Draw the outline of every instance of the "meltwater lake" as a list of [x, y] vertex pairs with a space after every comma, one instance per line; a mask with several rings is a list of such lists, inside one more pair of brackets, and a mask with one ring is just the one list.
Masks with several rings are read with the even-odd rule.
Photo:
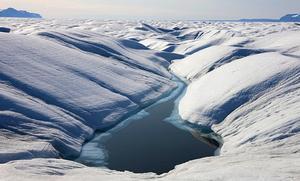
[[213, 156], [218, 147], [216, 144], [208, 144], [209, 141], [203, 142], [208, 139], [201, 138], [201, 130], [189, 127], [180, 123], [182, 121], [176, 111], [178, 102], [185, 90], [185, 84], [177, 79], [178, 84], [178, 88], [170, 95], [127, 119], [122, 122], [114, 128], [105, 132], [97, 133], [94, 139], [84, 145], [82, 153], [80, 157], [75, 160], [88, 166], [99, 167], [106, 167], [112, 170], [123, 171], [130, 171], [136, 173], [140, 173], [153, 172], [159, 174], [165, 173], [173, 169], [177, 165], [184, 163], [191, 160], [211, 156]]

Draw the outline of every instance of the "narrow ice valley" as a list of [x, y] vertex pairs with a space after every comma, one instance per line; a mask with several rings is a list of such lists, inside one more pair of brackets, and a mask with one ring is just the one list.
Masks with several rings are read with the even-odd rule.
[[[0, 24], [0, 180], [162, 180], [300, 180], [300, 26], [296, 23], [273, 23], [194, 21], [143, 21], [18, 19], [2, 18]], [[140, 168], [144, 161], [150, 164], [150, 168]], [[172, 153], [174, 157], [170, 161], [166, 157]], [[132, 160], [131, 155], [144, 159]], [[163, 166], [159, 161], [167, 163], [174, 162]]]

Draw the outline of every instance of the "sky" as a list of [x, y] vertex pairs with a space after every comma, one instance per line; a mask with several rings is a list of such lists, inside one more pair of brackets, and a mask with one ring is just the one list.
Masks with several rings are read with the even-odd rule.
[[249, 18], [278, 18], [289, 13], [300, 13], [300, 0], [0, 0], [0, 9], [4, 9], [8, 7], [12, 7], [33, 12], [39, 13], [46, 18], [84, 18], [107, 19], [139, 19], [184, 20], [217, 20]]

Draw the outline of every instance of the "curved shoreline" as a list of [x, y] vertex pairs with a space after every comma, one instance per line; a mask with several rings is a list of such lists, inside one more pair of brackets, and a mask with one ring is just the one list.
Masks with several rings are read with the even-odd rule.
[[[153, 129], [153, 126], [157, 127], [157, 129], [161, 129], [165, 131], [162, 132], [168, 132], [173, 129], [178, 131], [177, 135], [167, 135], [175, 137], [171, 139], [179, 139], [181, 132], [191, 136], [194, 139], [199, 141], [199, 143], [205, 143], [209, 147], [215, 148], [220, 146], [221, 144], [210, 135], [216, 134], [212, 132], [208, 132], [209, 128], [202, 127], [198, 127], [181, 119], [178, 113], [178, 104], [181, 98], [185, 94], [186, 86], [185, 82], [174, 76], [173, 81], [177, 83], [177, 88], [174, 90], [167, 96], [161, 99], [147, 107], [141, 110], [137, 113], [123, 120], [118, 124], [114, 127], [108, 130], [96, 133], [94, 138], [85, 144], [82, 149], [81, 155], [73, 161], [85, 164], [89, 166], [103, 167], [107, 165], [106, 161], [109, 157], [109, 149], [105, 147], [110, 141], [111, 138], [113, 140], [114, 146], [117, 149], [119, 144], [126, 142], [130, 140], [134, 141], [135, 136], [131, 137], [129, 135], [133, 134], [134, 131], [135, 130], [142, 130], [147, 132]], [[165, 123], [158, 123], [161, 122], [154, 118], [153, 122], [146, 123], [144, 119], [148, 119], [148, 117], [160, 117], [159, 115], [160, 113], [149, 111], [155, 109], [157, 110], [156, 106], [161, 106], [161, 104], [165, 104], [171, 100], [173, 106], [172, 106], [170, 115], [164, 118]], [[125, 135], [119, 138], [115, 138], [118, 134], [122, 134], [122, 132], [127, 132]], [[146, 133], [146, 139], [156, 140]], [[121, 150], [110, 150], [116, 153], [123, 154]], [[157, 146], [167, 144], [162, 142]], [[140, 153], [147, 155], [146, 146], [145, 149], [145, 153]], [[164, 124], [169, 125], [170, 128], [164, 126]], [[187, 148], [187, 152], [192, 151]], [[187, 138], [186, 143], [190, 142]], [[198, 150], [197, 146], [194, 152]], [[201, 156], [199, 155], [199, 158], [204, 158]], [[134, 130], [133, 129], [128, 127], [134, 127]], [[217, 155], [217, 150], [214, 155]], [[133, 152], [136, 149], [132, 149]], [[142, 157], [146, 159], [147, 161], [146, 157]], [[172, 146], [172, 143], [169, 145]], [[203, 147], [203, 151], [205, 150]]]

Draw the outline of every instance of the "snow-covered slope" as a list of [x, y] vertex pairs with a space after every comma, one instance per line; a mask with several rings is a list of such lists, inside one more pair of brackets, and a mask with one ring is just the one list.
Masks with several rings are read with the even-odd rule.
[[[183, 119], [199, 124], [211, 126], [215, 132], [222, 136], [224, 142], [218, 158], [205, 159], [181, 165], [171, 173], [168, 178], [190, 178], [186, 175], [198, 175], [208, 179], [220, 179], [229, 180], [233, 178], [242, 178], [248, 180], [296, 180], [300, 178], [300, 115], [300, 67], [299, 46], [299, 31], [286, 31], [255, 38], [242, 46], [213, 46], [200, 51], [186, 58], [173, 63], [170, 68], [176, 74], [191, 80], [186, 93], [179, 105], [179, 112]], [[222, 176], [211, 176], [211, 172], [217, 174], [219, 173], [205, 168], [215, 164], [222, 168], [219, 172]], [[196, 172], [204, 169], [205, 174], [197, 174]], [[248, 53], [238, 53], [244, 51]], [[218, 164], [222, 161], [222, 166]], [[172, 173], [177, 176], [172, 177]], [[197, 166], [201, 168], [192, 168]], [[238, 54], [243, 56], [236, 56]]]
[[233, 111], [250, 100], [258, 96], [274, 87], [278, 84], [282, 85], [286, 81], [292, 77], [297, 78], [300, 71], [300, 61], [297, 59], [284, 56], [277, 53], [264, 53], [257, 55], [251, 56], [234, 61], [220, 67], [198, 79], [193, 81], [189, 86], [186, 94], [181, 101], [179, 107], [180, 115], [186, 120], [193, 122], [199, 122], [205, 125], [211, 125], [222, 121]]
[[[2, 163], [7, 161], [21, 158], [44, 157], [56, 157], [60, 154], [65, 157], [78, 155], [84, 141], [92, 136], [94, 130], [104, 128], [116, 123], [119, 119], [136, 110], [156, 100], [167, 92], [171, 91], [175, 84], [169, 80], [170, 75], [161, 64], [168, 65], [168, 62], [162, 59], [152, 60], [146, 56], [143, 60], [143, 69], [128, 63], [125, 59], [109, 58], [102, 56], [94, 56], [36, 37], [27, 37], [22, 35], [6, 34], [0, 34], [1, 47], [0, 52], [1, 56], [0, 67], [1, 89], [0, 93], [1, 119], [0, 125], [1, 129], [1, 150], [0, 159]], [[152, 52], [144, 50], [146, 55]], [[83, 43], [79, 45], [90, 48]], [[128, 48], [128, 52], [134, 50]]]
[[[32, 20], [21, 20], [2, 19], [1, 25], [11, 29], [12, 34], [0, 34], [0, 65], [0, 161], [0, 180], [172, 180], [300, 180], [300, 78], [299, 38], [300, 27], [292, 23], [258, 23], [170, 21], [132, 22], [118, 21], [74, 20], [69, 21], [47, 20], [42, 21]], [[73, 156], [77, 155], [84, 140], [91, 137], [94, 129], [102, 129], [113, 124], [122, 117], [159, 98], [176, 86], [170, 80], [171, 75], [166, 70], [169, 61], [180, 57], [185, 59], [172, 60], [171, 71], [180, 76], [189, 80], [188, 90], [179, 104], [179, 114], [192, 124], [199, 124], [209, 126], [223, 138], [223, 145], [218, 156], [195, 160], [178, 166], [170, 172], [159, 176], [151, 173], [141, 174], [114, 171], [103, 168], [90, 168], [74, 162], [62, 159], [52, 159], [62, 156]]]
[[266, 51], [276, 51], [289, 56], [300, 57], [300, 38], [296, 38], [300, 36], [300, 32], [298, 31], [294, 31], [296, 32], [283, 32], [269, 35], [259, 39], [258, 40], [254, 42], [249, 44], [248, 47], [250, 47], [258, 49], [263, 49]]
[[244, 57], [249, 55], [261, 53], [260, 51], [256, 50], [249, 49], [231, 46], [227, 46], [221, 45], [223, 46], [212, 46], [201, 51], [195, 53], [181, 60], [175, 61], [170, 67], [172, 71], [176, 74], [189, 80], [192, 80], [201, 76], [219, 67], [236, 59]]

